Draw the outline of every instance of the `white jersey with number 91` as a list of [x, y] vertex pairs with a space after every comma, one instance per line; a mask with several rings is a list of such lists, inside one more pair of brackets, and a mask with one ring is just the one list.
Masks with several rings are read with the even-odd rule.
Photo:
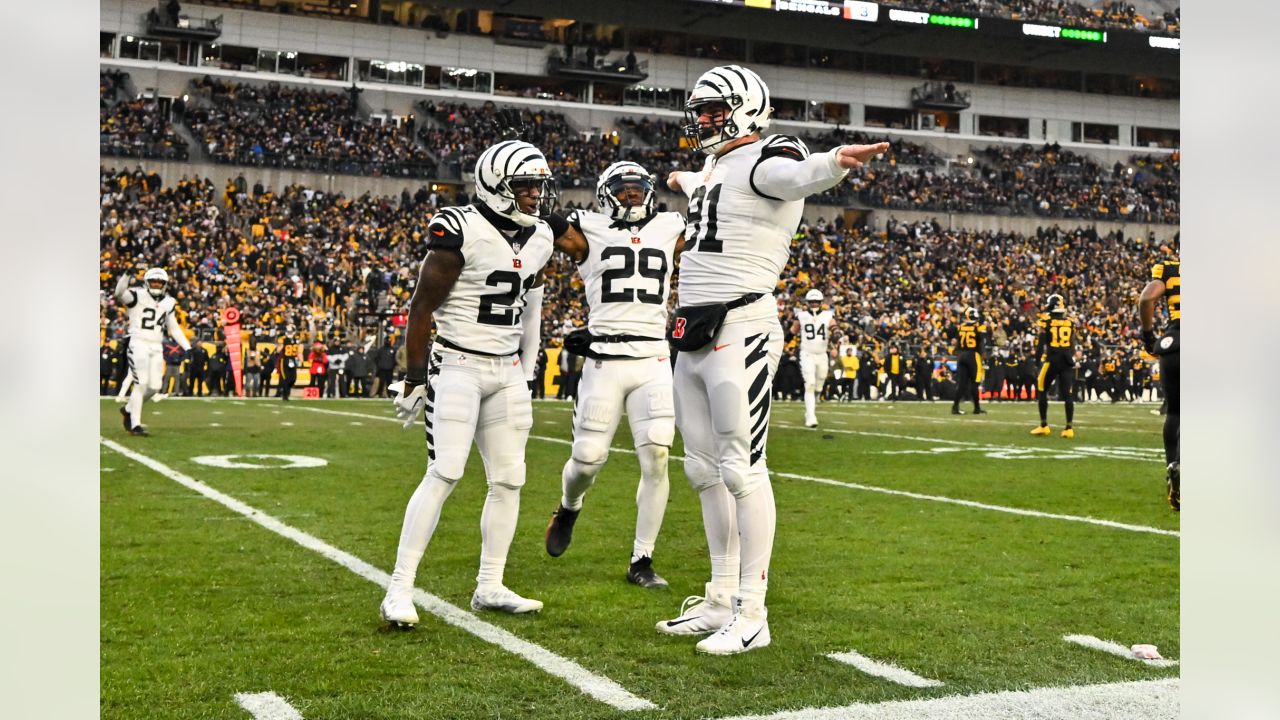
[[828, 349], [829, 327], [833, 318], [833, 311], [825, 310], [815, 313], [805, 310], [798, 310], [797, 315], [800, 325], [800, 345], [802, 353], [826, 354]]

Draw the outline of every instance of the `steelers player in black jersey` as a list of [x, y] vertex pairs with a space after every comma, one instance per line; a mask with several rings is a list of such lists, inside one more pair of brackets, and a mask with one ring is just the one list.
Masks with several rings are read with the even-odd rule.
[[[1159, 358], [1160, 379], [1167, 402], [1167, 409], [1163, 431], [1163, 440], [1167, 465], [1166, 480], [1168, 502], [1175, 512], [1180, 510], [1180, 431], [1179, 423], [1180, 403], [1179, 383], [1180, 315], [1180, 263], [1176, 258], [1156, 263], [1151, 270], [1151, 278], [1141, 291], [1138, 306], [1142, 340], [1145, 350]], [[1155, 330], [1156, 306], [1162, 297], [1166, 300], [1169, 321], [1158, 338]]]
[[1066, 425], [1060, 436], [1069, 439], [1074, 437], [1073, 423], [1074, 405], [1073, 389], [1075, 368], [1074, 355], [1075, 329], [1073, 320], [1067, 316], [1067, 310], [1062, 295], [1055, 294], [1048, 296], [1047, 311], [1038, 323], [1040, 329], [1038, 345], [1038, 352], [1041, 364], [1036, 381], [1040, 425], [1029, 432], [1035, 436], [1047, 436], [1051, 434], [1047, 421], [1049, 388], [1056, 384], [1065, 406]]
[[986, 414], [980, 404], [980, 387], [984, 376], [982, 358], [989, 332], [988, 326], [980, 321], [979, 310], [970, 306], [964, 310], [963, 321], [952, 327], [949, 334], [955, 343], [957, 354], [957, 390], [951, 411], [955, 415], [965, 414], [958, 408], [962, 398], [971, 399], [974, 414]]

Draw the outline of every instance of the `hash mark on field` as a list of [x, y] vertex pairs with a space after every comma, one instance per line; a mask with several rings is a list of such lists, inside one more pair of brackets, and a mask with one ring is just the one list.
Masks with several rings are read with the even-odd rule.
[[[413, 595], [416, 604], [445, 622], [526, 660], [545, 672], [562, 679], [584, 693], [619, 710], [635, 710], [658, 709], [653, 703], [631, 693], [611, 679], [591, 672], [577, 663], [521, 638], [502, 628], [484, 621], [434, 595], [415, 587]], [[196, 480], [150, 457], [129, 449], [113, 441], [99, 437], [102, 445], [244, 516], [263, 527], [323, 556], [384, 589], [390, 584], [390, 575], [359, 558], [335, 547], [204, 483]], [[344, 414], [339, 411], [317, 411]]]
[[223, 411], [215, 410], [210, 412], [213, 415], [220, 415], [224, 414]]
[[221, 424], [216, 422], [212, 422], [208, 424], [211, 427], [221, 427]]
[[282, 427], [283, 426], [292, 426], [295, 424], [293, 423], [288, 421], [285, 421], [281, 422]]
[[[775, 476], [902, 497], [957, 505], [1024, 516], [1084, 523], [1134, 532], [1180, 537], [1180, 532], [1145, 526], [1128, 524], [1088, 517], [1052, 513], [995, 505], [960, 499], [912, 492], [818, 477], [808, 476], [771, 470], [770, 474]], [[369, 418], [399, 423], [397, 419], [357, 413], [298, 406], [297, 410], [333, 415]], [[530, 439], [571, 446], [572, 440], [530, 434]], [[622, 447], [611, 447], [611, 451], [634, 455], [636, 450]], [[684, 456], [672, 454], [670, 460], [683, 462]], [[961, 444], [972, 444], [959, 441], [940, 441]]]
[[1041, 720], [1070, 720], [1114, 718], [1141, 718], [1145, 720], [1176, 720], [1179, 716], [1179, 679], [1169, 679], [1079, 686], [1038, 688], [1033, 690], [984, 693], [966, 696], [952, 696], [932, 699], [853, 704], [841, 707], [807, 708], [764, 715], [740, 716], [721, 720], [989, 720], [993, 718], [1021, 718]]
[[351, 421], [349, 424], [352, 426], [363, 426], [364, 424], [363, 422], [359, 421]]
[[303, 720], [303, 716], [284, 699], [273, 692], [265, 692], [261, 693], [236, 693], [234, 697], [239, 705], [247, 711], [257, 720]]
[[850, 665], [867, 674], [885, 679], [900, 685], [918, 688], [940, 687], [945, 684], [940, 681], [922, 677], [910, 671], [889, 663], [875, 661], [851, 650], [846, 652], [828, 653], [827, 657], [842, 663]]
[[1166, 659], [1144, 659], [1136, 657], [1130, 649], [1111, 641], [1102, 640], [1096, 637], [1087, 635], [1065, 635], [1062, 640], [1090, 649], [1096, 650], [1154, 667], [1171, 667], [1179, 665], [1179, 661]]

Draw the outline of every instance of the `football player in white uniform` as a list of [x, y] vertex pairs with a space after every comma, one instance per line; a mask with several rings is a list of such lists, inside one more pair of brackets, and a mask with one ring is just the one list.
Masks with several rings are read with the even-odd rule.
[[117, 300], [127, 308], [129, 345], [128, 350], [129, 376], [132, 381], [132, 389], [128, 401], [120, 410], [125, 430], [133, 435], [144, 436], [149, 434], [141, 422], [143, 402], [159, 392], [164, 374], [163, 340], [166, 332], [187, 352], [192, 347], [176, 318], [177, 300], [167, 294], [168, 274], [163, 268], [153, 267], [144, 272], [143, 287], [130, 287], [128, 274], [119, 278], [114, 293]]
[[[526, 142], [510, 140], [493, 145], [480, 155], [475, 169], [475, 205], [441, 209], [428, 223], [427, 251], [410, 304], [406, 332], [407, 372], [404, 382], [391, 385], [398, 414], [408, 428], [425, 409], [428, 464], [425, 475], [409, 501], [403, 523], [394, 571], [379, 612], [393, 626], [412, 627], [419, 620], [411, 597], [417, 568], [438, 522], [443, 504], [462, 475], [474, 440], [483, 461], [489, 487], [481, 519], [482, 548], [472, 608], [517, 613], [538, 612], [544, 603], [518, 595], [503, 584], [503, 575], [518, 516], [520, 490], [525, 481], [525, 448], [533, 418], [528, 382], [533, 377], [540, 330], [542, 297], [541, 272], [553, 252], [553, 231], [540, 217], [552, 193], [551, 173], [543, 153]], [[437, 326], [436, 339], [431, 343], [432, 318]]]
[[766, 84], [750, 69], [732, 65], [713, 68], [699, 77], [687, 103], [685, 135], [708, 155], [702, 170], [669, 174], [668, 186], [689, 196], [685, 251], [681, 256], [679, 305], [667, 335], [678, 351], [674, 381], [676, 419], [686, 447], [685, 472], [700, 498], [711, 561], [711, 580], [704, 595], [686, 603], [679, 617], [656, 624], [661, 633], [685, 635], [713, 633], [696, 644], [699, 652], [724, 655], [754, 650], [770, 644], [765, 600], [776, 517], [765, 457], [772, 379], [781, 355], [783, 336], [773, 292], [787, 261], [792, 237], [802, 217], [804, 197], [836, 186], [849, 171], [888, 149], [888, 144], [841, 146], [814, 156], [798, 138], [779, 135], [761, 138], [772, 111]]
[[584, 496], [603, 466], [624, 408], [627, 414], [640, 466], [635, 537], [627, 578], [632, 583], [649, 588], [667, 588], [667, 582], [652, 568], [652, 556], [669, 494], [667, 461], [674, 436], [675, 419], [668, 345], [664, 337], [671, 275], [686, 223], [680, 212], [655, 213], [654, 180], [648, 171], [634, 162], [613, 163], [599, 178], [596, 195], [601, 212], [575, 211], [568, 216], [567, 234], [579, 236], [585, 252], [573, 258], [584, 281], [589, 312], [587, 327], [573, 334], [565, 343], [574, 353], [587, 356], [576, 396], [572, 453], [562, 471], [563, 496], [548, 525], [545, 540], [547, 553], [557, 558], [568, 548]]
[[808, 307], [797, 311], [791, 332], [800, 336], [800, 353], [799, 358], [804, 385], [805, 427], [814, 428], [818, 426], [816, 415], [816, 393], [820, 392], [827, 380], [829, 359], [828, 352], [829, 331], [834, 315], [830, 309], [822, 310], [823, 296], [821, 290], [811, 289], [806, 294], [804, 299]]

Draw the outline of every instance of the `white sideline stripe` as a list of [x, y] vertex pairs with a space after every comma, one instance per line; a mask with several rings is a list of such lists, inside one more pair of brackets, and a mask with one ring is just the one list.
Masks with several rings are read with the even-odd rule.
[[842, 663], [850, 665], [863, 672], [905, 686], [919, 688], [940, 687], [945, 684], [940, 681], [922, 677], [910, 671], [889, 663], [875, 661], [851, 650], [846, 652], [828, 653], [827, 657]]
[[[1159, 431], [1159, 423], [1152, 422], [1150, 428], [1124, 428], [1095, 424], [1087, 422], [1082, 426], [1078, 421], [1072, 424], [1078, 429], [1086, 430], [1101, 430], [1111, 432], [1126, 432], [1148, 434]], [[1024, 426], [1029, 429], [1038, 423], [1038, 416], [1030, 416], [1027, 422], [981, 418], [967, 418], [961, 422], [968, 424], [978, 424], [1020, 426]], [[819, 409], [824, 414], [829, 414], [845, 417], [862, 417], [882, 422], [879, 418], [873, 417], [871, 413], [864, 413], [854, 408], [824, 408], [819, 405]], [[936, 420], [936, 417], [901, 414], [895, 413], [893, 417], [921, 420]], [[1104, 422], [1134, 423], [1114, 418], [1106, 418]], [[882, 409], [889, 410], [891, 406]]]
[[[1104, 457], [1104, 459], [1129, 459], [1163, 463], [1162, 449], [1149, 447], [1077, 445], [1061, 447], [1029, 444], [1024, 446], [998, 445], [967, 441], [861, 430], [825, 428], [821, 431], [836, 433], [954, 445], [990, 451], [1016, 451], [1031, 450], [1039, 452], [1052, 452], [1056, 450], [1097, 451], [1112, 452], [1130, 457]], [[778, 427], [788, 429], [806, 429], [799, 425], [783, 422], [771, 423], [771, 427]]]
[[[631, 693], [611, 679], [591, 672], [574, 662], [489, 623], [421, 589], [415, 588], [413, 598], [420, 607], [450, 624], [529, 661], [544, 672], [559, 677], [588, 695], [619, 710], [656, 709], [656, 705]], [[286, 524], [239, 500], [171, 468], [158, 461], [105, 438], [99, 438], [103, 445], [252, 520], [263, 527], [327, 558], [385, 589], [389, 585], [390, 575], [372, 565], [313, 536]]]
[[881, 703], [860, 703], [839, 707], [807, 708], [764, 715], [744, 715], [720, 720], [993, 720], [1112, 720], [1116, 718], [1140, 718], [1144, 720], [1178, 720], [1180, 709], [1179, 694], [1180, 680], [1169, 679], [989, 693], [922, 700], [893, 701]]
[[1126, 659], [1154, 667], [1171, 667], [1179, 665], [1179, 661], [1167, 659], [1142, 659], [1134, 656], [1131, 649], [1117, 643], [1100, 639], [1096, 637], [1087, 635], [1064, 635], [1062, 640], [1091, 649], [1111, 654]]
[[234, 696], [238, 704], [252, 715], [257, 720], [303, 720], [303, 716], [284, 699], [272, 692], [264, 692], [260, 693], [238, 693]]
[[[783, 472], [771, 469], [770, 474], [774, 476], [890, 495], [963, 506], [972, 508], [1006, 513], [1024, 516], [1084, 523], [1134, 532], [1180, 537], [1180, 532], [1146, 526], [1136, 525], [1095, 518], [1052, 513], [988, 504], [979, 502], [880, 487], [830, 479]], [[369, 418], [399, 423], [397, 419], [350, 412], [304, 407], [296, 409], [317, 413]], [[571, 446], [573, 441], [548, 436], [530, 435], [530, 439]], [[635, 455], [635, 449], [612, 447], [609, 451]], [[684, 456], [670, 455], [671, 460], [684, 461]]]

